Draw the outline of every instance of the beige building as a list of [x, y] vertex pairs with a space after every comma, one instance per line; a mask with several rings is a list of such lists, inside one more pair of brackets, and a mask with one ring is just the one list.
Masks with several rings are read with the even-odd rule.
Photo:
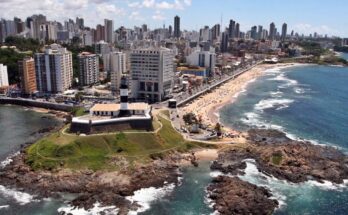
[[[92, 108], [90, 110], [90, 115], [95, 116], [105, 116], [116, 117], [118, 116], [121, 109], [121, 104], [97, 104]], [[151, 106], [146, 103], [129, 103], [128, 105], [128, 109], [131, 115], [145, 115], [151, 108]]]
[[22, 93], [27, 94], [27, 95], [35, 93], [37, 90], [36, 78], [35, 63], [34, 59], [30, 57], [28, 57], [18, 62], [19, 72], [21, 76], [21, 85]]

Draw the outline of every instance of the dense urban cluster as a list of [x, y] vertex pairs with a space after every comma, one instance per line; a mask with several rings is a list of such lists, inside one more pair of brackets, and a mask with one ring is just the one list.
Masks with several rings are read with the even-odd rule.
[[[340, 40], [315, 33], [308, 36], [300, 35], [292, 31], [288, 34], [288, 25], [284, 23], [279, 31], [273, 22], [267, 31], [263, 26], [253, 26], [248, 32], [241, 32], [240, 24], [232, 19], [225, 30], [219, 23], [212, 27], [206, 26], [198, 31], [181, 30], [179, 16], [174, 17], [173, 25], [153, 30], [149, 29], [146, 24], [132, 29], [121, 27], [115, 30], [113, 20], [104, 19], [104, 25], [98, 25], [94, 28], [85, 26], [83, 18], [76, 17], [76, 21], [70, 19], [63, 23], [47, 20], [46, 16], [40, 14], [29, 17], [23, 21], [18, 18], [0, 21], [0, 41], [3, 45], [1, 51], [8, 50], [18, 55], [15, 67], [12, 63], [7, 69], [6, 60], [0, 59], [0, 81], [1, 93], [10, 96], [17, 96], [39, 98], [44, 98], [53, 102], [79, 102], [84, 99], [94, 100], [98, 98], [107, 101], [119, 96], [121, 78], [126, 76], [132, 101], [139, 101], [151, 103], [160, 102], [174, 97], [178, 99], [191, 95], [203, 87], [232, 74], [238, 69], [265, 59], [271, 63], [276, 62], [279, 57], [301, 57], [301, 54], [314, 54], [319, 43], [319, 54], [323, 48], [333, 48], [339, 40], [343, 46], [346, 40]], [[313, 45], [311, 39], [318, 42]]]

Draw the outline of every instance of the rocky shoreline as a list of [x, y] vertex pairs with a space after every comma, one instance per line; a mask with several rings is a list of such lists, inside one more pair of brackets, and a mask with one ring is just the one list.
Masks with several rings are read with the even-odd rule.
[[160, 188], [167, 184], [178, 184], [181, 175], [179, 164], [184, 160], [193, 160], [192, 156], [182, 155], [174, 153], [161, 160], [155, 160], [150, 164], [138, 166], [133, 169], [114, 172], [102, 171], [93, 172], [88, 170], [82, 171], [78, 171], [62, 170], [54, 172], [48, 171], [33, 171], [25, 162], [26, 157], [23, 152], [11, 159], [14, 160], [0, 171], [0, 177], [1, 185], [21, 191], [29, 193], [40, 199], [47, 197], [61, 198], [60, 193], [70, 193], [79, 195], [70, 203], [73, 207], [82, 208], [87, 210], [93, 207], [95, 203], [99, 203], [103, 206], [108, 206], [115, 205], [119, 210], [119, 215], [126, 214], [131, 210], [137, 210], [140, 206], [135, 202], [133, 203], [125, 198], [131, 196], [138, 190], [151, 187]]
[[[219, 153], [219, 157], [211, 164], [211, 169], [219, 171], [228, 176], [221, 176], [214, 178], [208, 187], [209, 197], [214, 203], [214, 209], [221, 214], [270, 214], [280, 205], [272, 196], [271, 192], [266, 188], [257, 186], [239, 179], [237, 175], [243, 175], [246, 167], [246, 159], [253, 159], [259, 171], [267, 175], [271, 175], [279, 179], [286, 180], [290, 182], [297, 183], [313, 180], [320, 182], [329, 181], [339, 184], [348, 178], [348, 157], [337, 149], [289, 139], [284, 133], [273, 130], [250, 130], [247, 135], [247, 142], [246, 147], [240, 148], [235, 147], [227, 149]], [[140, 206], [135, 202], [128, 201], [127, 197], [134, 195], [135, 191], [148, 187], [161, 188], [168, 184], [179, 184], [180, 168], [182, 163], [196, 164], [196, 158], [194, 153], [185, 155], [178, 153], [172, 153], [162, 159], [154, 160], [148, 164], [136, 165], [130, 169], [125, 169], [117, 171], [99, 171], [95, 172], [87, 170], [75, 171], [64, 169], [53, 171], [34, 171], [25, 163], [26, 157], [25, 153], [21, 153], [12, 158], [12, 162], [0, 170], [0, 184], [7, 187], [32, 194], [38, 198], [49, 197], [60, 197], [60, 193], [68, 193], [79, 194], [70, 204], [74, 207], [89, 209], [93, 207], [95, 203], [99, 203], [103, 206], [117, 206], [120, 214], [126, 214], [130, 211], [136, 211]], [[41, 136], [50, 131], [43, 130], [36, 133]]]
[[[221, 176], [215, 179], [209, 189], [211, 193], [209, 197], [215, 202], [214, 209], [218, 211], [222, 214], [255, 214], [255, 209], [260, 209], [259, 214], [270, 214], [278, 207], [278, 201], [270, 199], [271, 195], [267, 189], [262, 187], [257, 187], [247, 182], [242, 181], [236, 176], [243, 175], [246, 167], [246, 159], [253, 159], [259, 171], [267, 175], [271, 176], [294, 183], [299, 183], [311, 180], [321, 183], [328, 181], [338, 184], [342, 184], [348, 177], [348, 156], [333, 147], [314, 145], [308, 142], [292, 140], [286, 137], [284, 133], [274, 130], [249, 130], [247, 139], [249, 143], [246, 148], [230, 149], [219, 154], [219, 158], [211, 164], [211, 169], [219, 171], [230, 176]], [[264, 207], [259, 207], [261, 202]], [[239, 207], [240, 203], [244, 207]], [[229, 192], [221, 192], [227, 190]]]

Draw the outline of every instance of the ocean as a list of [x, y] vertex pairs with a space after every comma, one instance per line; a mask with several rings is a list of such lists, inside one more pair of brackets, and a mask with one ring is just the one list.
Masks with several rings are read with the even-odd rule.
[[[336, 147], [347, 153], [348, 149], [348, 68], [329, 66], [306, 65], [280, 69], [273, 69], [266, 71], [266, 75], [258, 79], [247, 87], [246, 91], [240, 95], [235, 103], [225, 106], [220, 112], [220, 117], [223, 124], [237, 129], [244, 130], [251, 128], [272, 128], [284, 131], [293, 139], [304, 139], [309, 140], [315, 144], [322, 144]], [[348, 208], [348, 189], [342, 186], [329, 183], [321, 184], [310, 182], [295, 185], [266, 176], [256, 170], [254, 163], [249, 161], [246, 175], [241, 178], [257, 185], [262, 185], [270, 188], [276, 197], [283, 204], [274, 214], [347, 214]]]
[[[246, 130], [252, 127], [279, 129], [287, 133], [289, 137], [309, 140], [316, 144], [323, 144], [337, 147], [341, 150], [348, 153], [348, 84], [348, 68], [329, 66], [306, 65], [280, 69], [266, 70], [265, 75], [250, 83], [233, 104], [227, 105], [220, 110], [220, 118], [225, 125], [242, 130]], [[336, 185], [328, 182], [321, 184], [312, 181], [299, 184], [293, 184], [264, 175], [257, 170], [253, 160], [248, 160], [246, 174], [240, 178], [260, 186], [266, 186], [271, 190], [275, 198], [281, 203], [280, 208], [276, 210], [275, 215], [296, 214], [306, 214], [310, 215], [325, 214], [347, 214], [348, 208], [348, 190], [345, 185]], [[131, 214], [152, 215], [180, 215], [207, 215], [213, 213], [205, 191], [214, 174], [209, 169], [210, 162], [202, 162], [198, 168], [191, 167], [184, 168], [180, 184], [176, 186], [170, 184], [160, 189], [149, 188], [138, 191], [130, 199], [140, 201], [141, 209]], [[0, 155], [3, 159], [18, 149], [20, 144], [27, 142], [28, 134], [37, 130], [42, 122], [50, 120], [41, 118], [42, 115], [16, 107], [0, 106], [0, 121], [1, 127], [0, 136], [13, 135], [7, 140], [15, 140], [15, 143], [1, 141]], [[48, 199], [36, 201], [29, 195], [6, 190], [0, 186], [0, 214], [56, 214], [59, 209], [65, 208], [69, 210], [63, 200]], [[73, 214], [94, 214], [83, 211], [72, 210]], [[12, 126], [17, 126], [14, 133]], [[21, 132], [27, 134], [22, 136]], [[9, 117], [4, 122], [5, 117]]]

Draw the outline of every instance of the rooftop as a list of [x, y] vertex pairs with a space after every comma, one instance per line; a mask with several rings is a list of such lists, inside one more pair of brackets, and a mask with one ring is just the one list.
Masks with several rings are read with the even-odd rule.
[[[91, 111], [103, 111], [107, 112], [112, 111], [119, 111], [121, 107], [121, 105], [119, 104], [95, 104], [91, 109]], [[146, 103], [129, 103], [128, 105], [128, 109], [131, 110], [145, 110], [149, 109], [149, 105]]]

